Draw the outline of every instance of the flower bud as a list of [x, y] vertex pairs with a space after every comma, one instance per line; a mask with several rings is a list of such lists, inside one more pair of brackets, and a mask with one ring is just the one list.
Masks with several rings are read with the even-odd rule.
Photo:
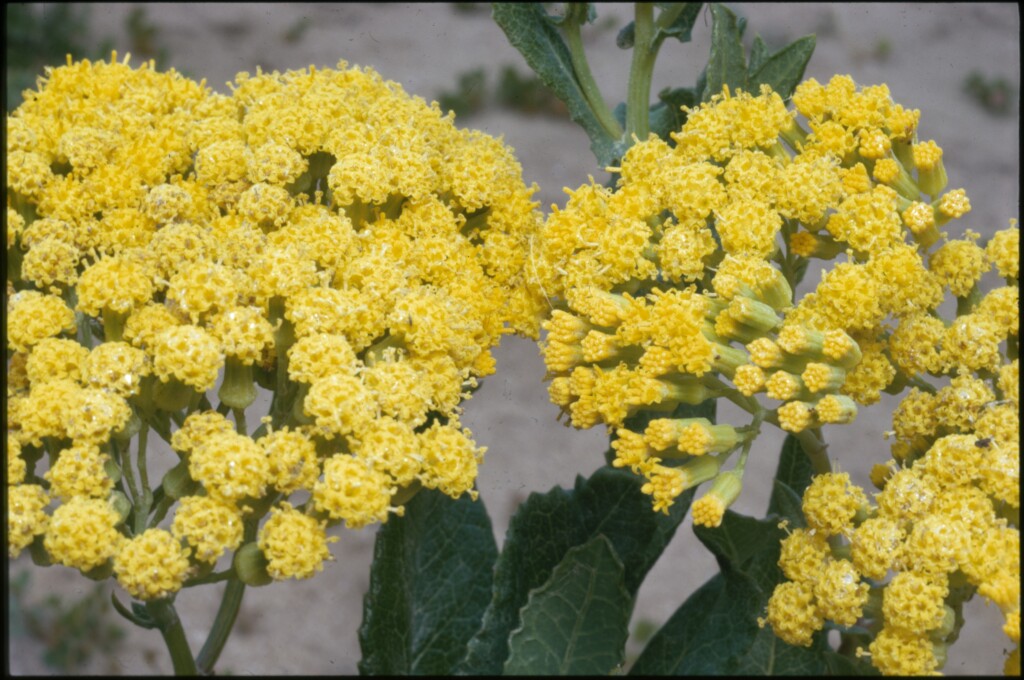
[[254, 541], [244, 545], [236, 551], [233, 560], [233, 568], [240, 581], [249, 586], [262, 586], [270, 584], [273, 580], [268, 571], [269, 562]]
[[189, 464], [187, 459], [183, 459], [174, 467], [166, 473], [161, 483], [162, 488], [169, 498], [179, 499], [195, 494], [199, 487], [199, 484], [191, 478], [189, 471]]
[[742, 473], [735, 470], [732, 470], [718, 475], [707, 493], [691, 505], [691, 512], [694, 524], [711, 528], [720, 526], [726, 509], [738, 498], [742, 490]]
[[246, 364], [236, 357], [228, 356], [226, 360], [224, 378], [218, 393], [221, 402], [233, 409], [245, 409], [256, 399], [256, 392], [252, 364]]
[[117, 513], [119, 518], [117, 524], [121, 524], [126, 521], [132, 510], [132, 504], [123, 492], [115, 490], [111, 494], [109, 501], [111, 506]]

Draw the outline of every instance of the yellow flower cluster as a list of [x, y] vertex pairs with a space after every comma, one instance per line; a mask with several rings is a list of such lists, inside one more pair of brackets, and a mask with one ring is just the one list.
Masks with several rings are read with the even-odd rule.
[[[984, 250], [947, 244], [926, 263], [919, 250], [940, 238], [935, 226], [967, 212], [970, 203], [959, 189], [923, 204], [921, 192], [936, 194], [944, 187], [941, 151], [934, 143], [916, 144], [917, 113], [893, 103], [885, 86], [858, 89], [848, 77], [837, 76], [825, 87], [810, 79], [795, 90], [793, 112], [767, 86], [757, 95], [726, 91], [689, 113], [687, 123], [668, 142], [655, 137], [637, 141], [622, 158], [614, 190], [591, 184], [570, 192], [565, 208], [554, 206], [534, 249], [531, 270], [554, 305], [542, 350], [551, 380], [550, 395], [578, 428], [604, 423], [615, 436], [616, 462], [645, 476], [656, 508], [664, 510], [695, 478], [682, 483], [663, 459], [712, 454], [724, 456], [748, 442], [757, 431], [721, 425], [696, 437], [697, 423], [662, 418], [677, 406], [725, 395], [753, 413], [759, 412], [758, 393], [778, 403], [758, 417], [793, 433], [855, 419], [858, 404], [871, 404], [896, 380], [890, 325], [930, 316], [942, 301], [944, 286], [960, 294], [973, 274], [949, 275], [965, 258], [988, 265]], [[845, 249], [850, 261], [834, 264], [814, 291], [796, 300], [792, 291], [810, 258], [832, 259]], [[1001, 314], [1001, 330], [1012, 326], [1012, 295], [1006, 293], [978, 309], [984, 320]], [[990, 345], [945, 360], [944, 367], [971, 361], [993, 367]], [[958, 335], [974, 338], [995, 327], [980, 320]], [[721, 519], [709, 513], [710, 526]]]
[[[655, 510], [666, 511], [682, 491], [713, 479], [709, 491], [692, 505], [694, 523], [715, 527], [739, 492], [747, 453], [762, 421], [814, 440], [821, 425], [853, 422], [859, 405], [875, 404], [883, 391], [909, 394], [894, 415], [894, 464], [872, 472], [883, 490], [874, 506], [844, 473], [816, 476], [803, 499], [808, 529], [796, 529], [783, 544], [781, 566], [788, 579], [770, 601], [766, 620], [787, 643], [806, 645], [827, 620], [849, 627], [866, 617], [875, 625], [872, 662], [885, 673], [922, 673], [942, 667], [945, 642], [954, 637], [948, 613], [976, 590], [1003, 607], [1011, 640], [1019, 642], [1018, 437], [1019, 233], [1015, 223], [983, 245], [974, 233], [950, 240], [939, 228], [971, 210], [963, 189], [948, 191], [941, 147], [917, 139], [920, 112], [894, 104], [885, 85], [860, 88], [847, 76], [836, 76], [826, 86], [810, 79], [795, 88], [792, 111], [766, 86], [757, 94], [726, 91], [693, 111], [671, 143], [654, 137], [636, 141], [621, 161], [614, 190], [592, 184], [571, 191], [564, 209], [554, 206], [532, 255], [531, 269], [554, 304], [542, 346], [550, 381], [549, 396], [579, 429], [603, 423], [613, 437], [614, 464], [644, 476]], [[725, 396], [754, 416], [749, 426], [737, 427], [673, 415], [678, 406]], [[812, 291], [796, 299], [793, 292], [810, 260], [834, 260], [845, 251], [845, 261], [831, 262]], [[957, 317], [947, 321], [938, 314], [948, 289], [957, 304]], [[983, 293], [983, 275], [994, 268], [1007, 284]], [[736, 468], [722, 472], [722, 464], [735, 450], [743, 450]], [[931, 387], [928, 377], [952, 379], [947, 387]]]
[[[134, 69], [114, 56], [109, 63], [75, 62], [51, 70], [7, 119], [8, 394], [9, 552], [13, 557], [38, 539], [54, 560], [86, 571], [110, 564], [122, 586], [139, 599], [163, 598], [243, 543], [244, 529], [271, 513], [256, 537], [274, 578], [309, 578], [328, 557], [326, 527], [343, 521], [353, 529], [384, 520], [421, 485], [457, 497], [472, 490], [483, 452], [459, 421], [460, 403], [496, 365], [490, 351], [507, 332], [537, 336], [544, 299], [527, 281], [528, 248], [541, 222], [512, 151], [496, 138], [455, 127], [453, 118], [368, 69], [346, 67], [238, 75], [227, 96], [150, 63]], [[127, 442], [142, 428], [168, 439], [182, 458], [148, 507], [135, 483]], [[258, 432], [248, 432], [243, 415], [261, 387], [275, 392], [270, 415]], [[125, 492], [135, 513], [114, 512], [110, 499]], [[49, 470], [40, 478], [35, 465], [48, 452]], [[152, 528], [170, 511], [170, 531]], [[219, 410], [210, 404], [218, 382]]]

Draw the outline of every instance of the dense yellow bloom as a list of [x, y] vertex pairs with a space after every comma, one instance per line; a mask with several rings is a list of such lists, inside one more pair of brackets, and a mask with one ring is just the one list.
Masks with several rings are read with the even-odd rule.
[[191, 549], [191, 554], [197, 561], [213, 563], [227, 550], [234, 550], [241, 544], [243, 537], [242, 513], [232, 504], [211, 496], [188, 496], [180, 499], [180, 503], [175, 512], [171, 528], [173, 536]]
[[56, 463], [45, 473], [44, 478], [50, 482], [50, 495], [66, 502], [76, 496], [101, 498], [106, 499], [113, 488], [114, 483], [103, 469], [108, 456], [100, 451], [96, 444], [88, 443], [78, 443], [59, 452]]
[[313, 500], [316, 508], [329, 514], [332, 518], [344, 520], [349, 528], [358, 529], [374, 522], [386, 522], [393, 488], [387, 476], [371, 467], [364, 461], [350, 455], [336, 454], [323, 462], [323, 479], [315, 484], [313, 491]]
[[60, 297], [29, 290], [15, 292], [7, 301], [7, 346], [17, 351], [24, 352], [43, 339], [56, 336], [64, 332], [73, 333], [77, 330], [74, 313]]
[[192, 479], [201, 483], [211, 496], [229, 502], [236, 502], [247, 497], [260, 497], [264, 495], [266, 486], [270, 481], [270, 466], [266, 451], [249, 437], [229, 431], [212, 433], [194, 444], [189, 457], [189, 472]]
[[258, 539], [259, 548], [269, 562], [267, 570], [273, 579], [282, 580], [289, 578], [302, 579], [310, 578], [323, 569], [323, 561], [332, 559], [328, 547], [329, 543], [336, 541], [337, 537], [326, 537], [325, 523], [300, 512], [287, 503], [271, 509], [269, 518], [261, 528]]
[[44, 510], [51, 500], [45, 490], [37, 485], [16, 483], [7, 488], [8, 504], [7, 532], [8, 536], [8, 552], [11, 558], [17, 558], [22, 550], [30, 545], [36, 537], [47, 532], [50, 519]]
[[937, 666], [932, 643], [928, 638], [912, 634], [899, 629], [885, 627], [869, 646], [871, 663], [884, 674], [897, 676], [926, 675], [932, 674]]
[[44, 537], [45, 549], [55, 562], [83, 571], [87, 571], [100, 566], [116, 555], [124, 539], [115, 527], [119, 520], [118, 514], [105, 499], [76, 496], [71, 498], [54, 510]]
[[812, 635], [824, 627], [824, 619], [818, 612], [814, 599], [813, 584], [803, 581], [798, 582], [790, 581], [778, 586], [769, 600], [767, 608], [767, 617], [758, 620], [760, 627], [770, 624], [775, 634], [788, 644], [810, 647], [812, 641]]
[[202, 327], [187, 324], [168, 328], [155, 337], [153, 349], [153, 372], [161, 381], [166, 382], [173, 378], [200, 391], [210, 390], [214, 385], [224, 361], [224, 356], [220, 345], [214, 336]]
[[948, 241], [933, 253], [929, 261], [929, 268], [956, 297], [965, 297], [990, 266], [983, 249], [975, 243], [978, 234], [968, 231], [965, 239]]
[[114, 569], [118, 582], [132, 597], [144, 601], [166, 597], [180, 590], [191, 569], [188, 559], [189, 549], [183, 547], [175, 536], [163, 529], [152, 528], [124, 542], [114, 560]]

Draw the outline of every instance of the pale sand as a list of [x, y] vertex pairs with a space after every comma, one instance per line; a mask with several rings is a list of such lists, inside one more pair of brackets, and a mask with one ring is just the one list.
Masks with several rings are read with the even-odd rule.
[[[921, 139], [936, 139], [944, 150], [951, 188], [965, 187], [974, 209], [952, 232], [967, 226], [987, 236], [1017, 215], [1019, 174], [1019, 111], [1001, 119], [987, 114], [960, 90], [970, 71], [1006, 78], [1019, 88], [1020, 38], [1015, 4], [886, 5], [880, 4], [735, 4], [736, 10], [749, 18], [748, 40], [759, 32], [773, 49], [807, 33], [818, 32], [818, 46], [807, 73], [825, 83], [834, 73], [849, 73], [860, 84], [888, 83], [896, 101], [922, 111]], [[148, 4], [148, 18], [160, 28], [155, 43], [168, 49], [172, 66], [221, 90], [237, 71], [335, 66], [339, 59], [371, 67], [429, 101], [454, 86], [459, 73], [483, 66], [493, 87], [501, 65], [514, 64], [524, 73], [527, 66], [485, 13], [458, 13], [448, 4], [239, 5], [241, 4]], [[558, 424], [541, 379], [545, 369], [532, 342], [509, 337], [496, 352], [499, 370], [466, 405], [464, 422], [489, 450], [478, 481], [500, 545], [512, 511], [530, 492], [571, 485], [577, 474], [587, 475], [601, 465], [607, 438], [598, 430], [579, 432]], [[357, 636], [375, 534], [373, 529], [342, 531], [332, 550], [337, 559], [312, 581], [275, 584], [247, 591], [238, 624], [217, 668], [223, 674], [353, 674], [360, 655]], [[538, 182], [542, 207], [565, 203], [561, 186], [579, 186], [591, 175], [601, 183], [607, 176], [595, 166], [585, 134], [571, 122], [492, 109], [457, 122], [504, 138], [517, 151], [527, 183]], [[633, 623], [645, 620], [659, 626], [717, 567], [685, 523], [639, 592]], [[991, 674], [1001, 672], [1006, 642], [998, 609], [976, 600], [968, 606], [968, 622], [945, 667], [948, 674]], [[883, 437], [895, 398], [863, 410], [855, 425], [826, 432], [834, 461], [864, 484], [869, 466], [888, 457]], [[122, 623], [129, 636], [115, 659], [95, 658], [81, 673], [168, 673], [172, 669], [158, 634]], [[692, 84], [707, 55], [709, 32], [702, 18], [690, 44], [666, 43], [659, 60], [653, 88]], [[616, 103], [624, 97], [629, 59], [614, 46], [615, 29], [587, 31], [586, 47], [605, 97]], [[770, 489], [756, 485], [772, 476], [782, 435], [769, 430], [755, 448], [748, 470], [748, 486], [735, 509], [763, 515]], [[182, 592], [177, 601], [194, 649], [200, 647], [219, 603], [219, 585]], [[55, 592], [78, 599], [94, 584], [65, 568], [33, 569], [32, 598]], [[123, 21], [135, 4], [93, 5], [92, 35], [115, 36], [118, 53], [130, 52]], [[46, 674], [36, 643], [20, 637], [12, 641], [12, 672]], [[282, 35], [305, 16], [312, 20], [301, 41], [289, 45]], [[628, 5], [598, 6], [599, 15], [629, 16]], [[887, 60], [871, 56], [883, 39], [891, 46]], [[10, 566], [11, 576], [32, 565], [25, 555]], [[737, 414], [723, 409], [721, 420], [743, 423]], [[819, 272], [812, 270], [808, 282], [816, 284]], [[631, 656], [643, 648], [630, 644]]]

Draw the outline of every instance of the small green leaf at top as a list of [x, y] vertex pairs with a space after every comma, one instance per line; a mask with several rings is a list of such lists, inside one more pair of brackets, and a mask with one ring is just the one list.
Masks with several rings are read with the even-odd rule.
[[633, 598], [624, 586], [624, 568], [609, 540], [599, 533], [582, 546], [571, 549], [556, 567], [545, 585], [530, 592], [528, 601], [521, 611], [521, 626], [512, 632], [509, 643], [510, 652], [503, 673], [514, 675], [606, 675], [622, 664]]
[[727, 84], [731, 91], [739, 89], [748, 90], [747, 68], [741, 39], [745, 22], [726, 7], [718, 3], [710, 4], [712, 19], [712, 34], [710, 54], [706, 70], [706, 82], [701, 98], [703, 102], [709, 101], [712, 96], [719, 94]]
[[509, 41], [524, 57], [528, 65], [555, 94], [566, 104], [571, 118], [584, 128], [591, 141], [591, 149], [601, 167], [611, 165], [621, 154], [621, 140], [613, 139], [605, 129], [590, 106], [576, 77], [569, 50], [557, 27], [553, 24], [554, 18], [546, 12], [541, 3], [493, 3], [492, 18], [505, 33]]
[[[767, 57], [763, 54], [758, 54], [758, 66], [754, 65], [754, 49], [751, 50], [751, 63], [749, 77], [749, 89], [756, 94], [761, 84], [767, 84], [784, 99], [788, 99], [803, 78], [806, 67], [815, 48], [816, 42], [815, 36], [809, 35], [799, 39]], [[759, 37], [754, 43], [756, 48]]]

